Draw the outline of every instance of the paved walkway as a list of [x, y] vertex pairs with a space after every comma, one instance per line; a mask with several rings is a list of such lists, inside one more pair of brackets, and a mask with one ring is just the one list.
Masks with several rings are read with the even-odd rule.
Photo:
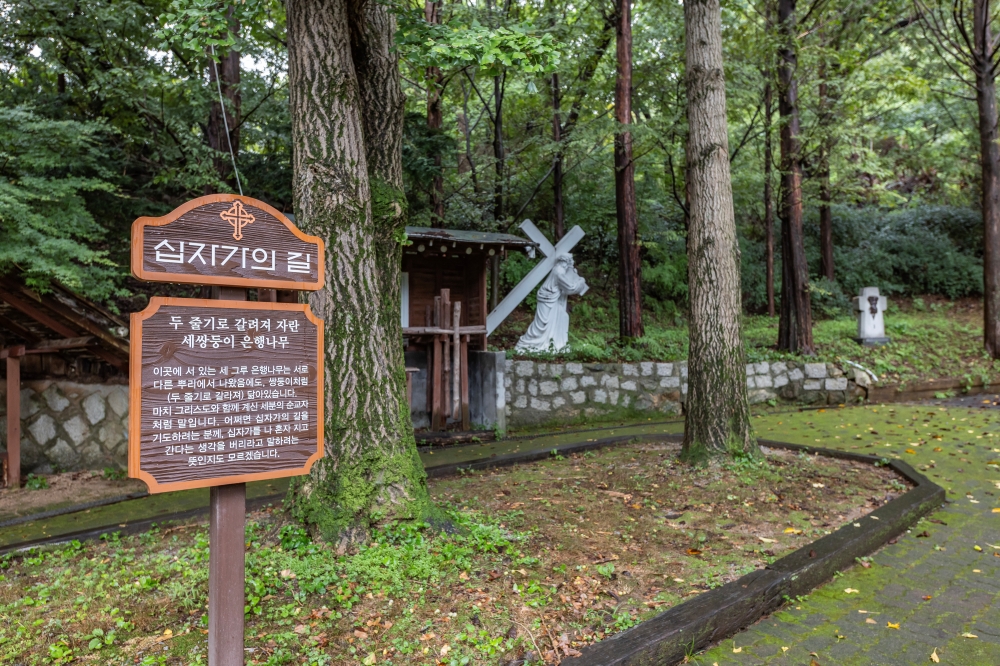
[[805, 598], [787, 603], [783, 610], [690, 660], [697, 665], [762, 664], [862, 666], [936, 663], [969, 666], [1000, 665], [1000, 508], [1000, 466], [987, 464], [1000, 461], [1000, 411], [953, 407], [890, 405], [762, 416], [754, 422], [760, 437], [904, 458], [946, 489], [950, 503], [873, 556], [871, 568], [855, 567]]

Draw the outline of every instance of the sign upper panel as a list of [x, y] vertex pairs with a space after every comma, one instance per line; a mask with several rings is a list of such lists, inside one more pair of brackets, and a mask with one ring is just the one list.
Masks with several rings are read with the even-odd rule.
[[142, 217], [133, 222], [131, 263], [133, 274], [139, 279], [150, 281], [220, 285], [239, 287], [305, 290], [319, 290], [324, 284], [324, 245], [322, 239], [304, 234], [276, 209], [258, 200], [232, 194], [217, 194], [194, 199], [160, 218]]
[[262, 303], [154, 297], [144, 311], [132, 314], [130, 398], [129, 475], [144, 480], [152, 493], [305, 474], [323, 452], [323, 386], [322, 323], [305, 304]]

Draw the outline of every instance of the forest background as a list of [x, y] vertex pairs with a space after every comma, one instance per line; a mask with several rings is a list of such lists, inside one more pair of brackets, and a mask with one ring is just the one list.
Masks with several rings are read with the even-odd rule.
[[[189, 197], [236, 189], [292, 213], [292, 150], [284, 5], [270, 0], [252, 0], [230, 7], [214, 2], [32, 0], [2, 4], [0, 29], [0, 273], [17, 266], [37, 289], [54, 279], [125, 312], [143, 307], [146, 296], [128, 274], [129, 228], [136, 216], [164, 214]], [[614, 152], [615, 118], [615, 5], [608, 0], [580, 3], [487, 1], [393, 4], [407, 106], [403, 160], [410, 225], [511, 232], [527, 217], [552, 236], [579, 223], [587, 234], [575, 252], [578, 267], [606, 298], [592, 299], [576, 312], [615, 328], [617, 264]], [[934, 45], [909, 1], [820, 0], [799, 8], [796, 38], [806, 243], [814, 317], [846, 315], [850, 294], [874, 284], [890, 295], [979, 296], [983, 290], [978, 128], [975, 99]], [[684, 24], [682, 4], [639, 1], [632, 6], [632, 133], [644, 311], [653, 327], [683, 326], [688, 286], [686, 249]], [[766, 199], [777, 210], [779, 129], [775, 5], [739, 1], [723, 3], [723, 34], [733, 192], [741, 252], [743, 304], [747, 313], [766, 313]], [[501, 268], [501, 293], [524, 275], [533, 262], [515, 255]], [[833, 263], [821, 261], [820, 218], [829, 209]], [[780, 295], [780, 224], [774, 223], [775, 293]], [[205, 31], [218, 35], [209, 54], [203, 50]], [[225, 96], [226, 124], [218, 100]]]

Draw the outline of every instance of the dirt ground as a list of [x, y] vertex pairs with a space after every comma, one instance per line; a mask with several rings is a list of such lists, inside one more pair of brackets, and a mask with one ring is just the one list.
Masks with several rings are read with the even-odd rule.
[[[695, 468], [676, 462], [678, 447], [672, 443], [631, 444], [517, 467], [430, 481], [431, 496], [455, 527], [443, 533], [428, 526], [401, 526], [372, 534], [369, 542], [349, 552], [313, 540], [278, 509], [253, 514], [247, 529], [247, 663], [266, 665], [499, 664], [506, 666], [552, 663], [678, 603], [744, 575], [866, 513], [907, 489], [891, 471], [865, 464], [768, 450], [766, 463], [746, 460]], [[71, 659], [106, 664], [204, 664], [206, 636], [207, 540], [205, 524], [74, 546], [43, 556], [0, 560], [0, 616], [15, 620], [8, 628], [0, 627], [0, 663], [70, 663]]]
[[146, 487], [143, 482], [131, 479], [108, 479], [99, 471], [77, 471], [43, 476], [46, 488], [32, 489], [31, 484], [18, 490], [5, 488], [0, 491], [0, 520], [8, 519], [57, 508], [144, 491]]

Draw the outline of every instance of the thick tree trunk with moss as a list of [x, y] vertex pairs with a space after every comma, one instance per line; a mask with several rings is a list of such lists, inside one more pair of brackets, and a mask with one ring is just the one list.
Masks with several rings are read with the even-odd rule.
[[326, 287], [308, 297], [313, 311], [325, 321], [325, 351], [326, 457], [315, 465], [311, 475], [292, 485], [291, 498], [295, 515], [317, 526], [325, 538], [360, 538], [372, 524], [387, 520], [418, 517], [430, 510], [425, 477], [415, 446], [406, 398], [399, 311], [400, 247], [405, 217], [401, 170], [402, 97], [396, 60], [390, 46], [395, 22], [380, 3], [357, 5], [316, 0], [288, 1], [289, 82], [294, 151], [294, 201], [300, 227], [326, 240]]
[[685, 18], [688, 137], [687, 160], [689, 207], [688, 248], [690, 316], [689, 327], [690, 344], [688, 374], [688, 396], [682, 457], [693, 462], [717, 453], [744, 454], [757, 452], [751, 425], [746, 385], [745, 357], [741, 331], [740, 257], [731, 185], [719, 0], [703, 0], [684, 4]]

